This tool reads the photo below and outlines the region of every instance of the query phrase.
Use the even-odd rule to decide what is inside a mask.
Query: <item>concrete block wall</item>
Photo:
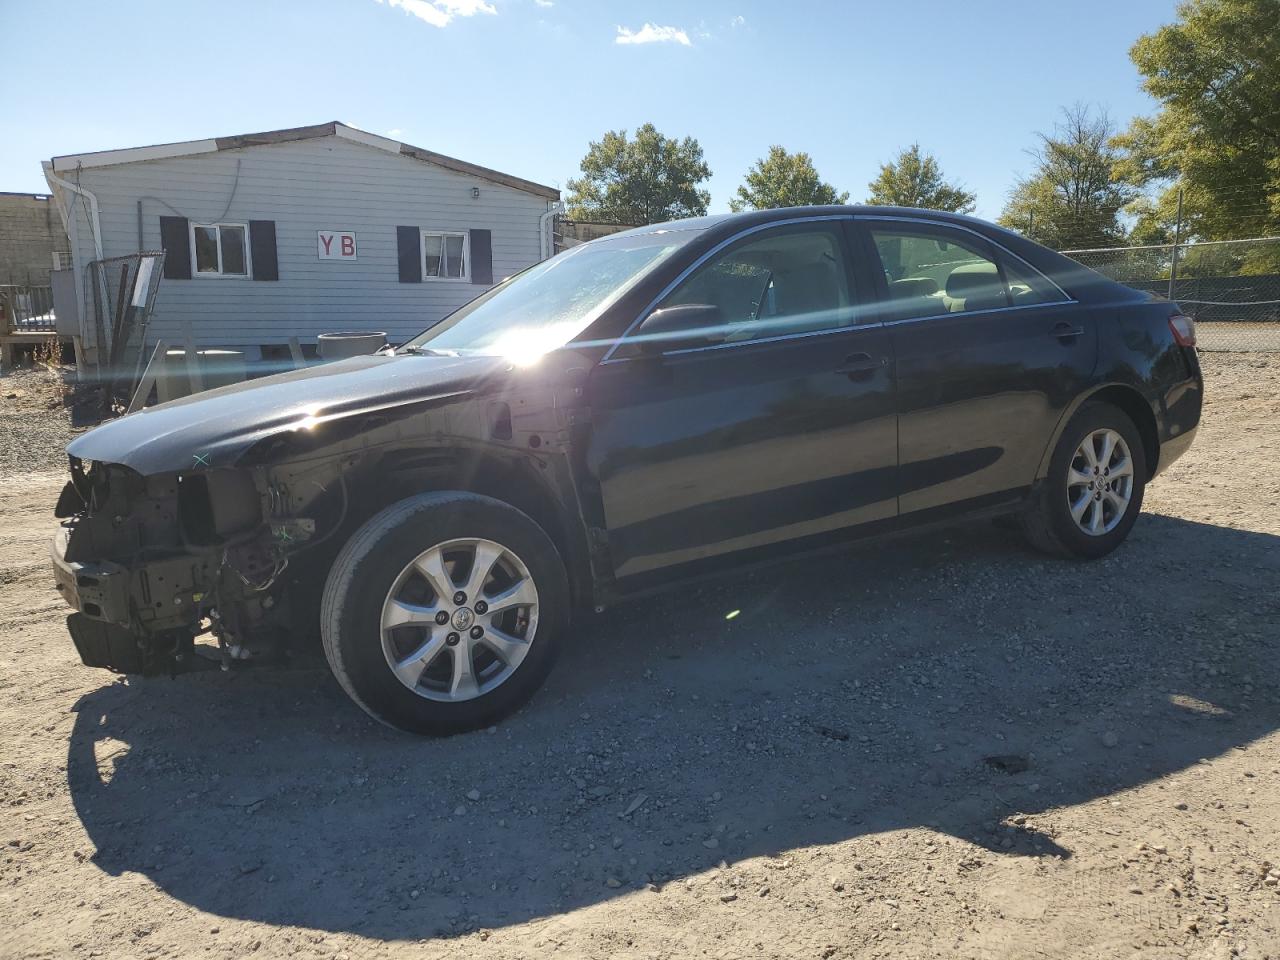
[[[0,284],[49,285],[55,250],[64,256],[64,265],[69,264],[70,247],[58,213],[51,198],[46,195],[23,193],[0,193]]]

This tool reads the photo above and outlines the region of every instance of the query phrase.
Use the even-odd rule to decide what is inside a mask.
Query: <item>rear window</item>
[[[992,252],[985,245],[936,230],[894,226],[872,226],[871,231],[888,287],[891,315],[897,320],[1005,307],[1010,303]]]

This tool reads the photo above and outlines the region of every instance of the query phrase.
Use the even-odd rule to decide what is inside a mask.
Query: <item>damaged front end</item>
[[[337,463],[313,465],[305,478],[275,475],[266,468],[224,468],[144,476],[126,466],[71,458],[71,478],[59,499],[56,514],[62,521],[51,548],[57,588],[75,612],[68,617],[68,629],[84,664],[130,674],[170,674],[279,653],[297,620],[283,576],[298,553],[316,540],[316,516],[299,516],[297,506],[310,507],[324,515],[333,488],[346,493]],[[288,484],[291,478],[315,493],[298,496]],[[197,638],[207,634],[217,644],[197,644]],[[345,509],[345,496],[339,495],[336,508]]]
[[[567,454],[577,394],[557,365],[518,372],[504,359],[382,355],[354,359],[220,388],[113,420],[75,439],[68,448],[72,473],[55,510],[61,523],[51,551],[58,590],[74,611],[67,625],[85,664],[129,674],[167,674],[284,654],[297,641],[318,637],[322,590],[332,561],[354,529],[384,507],[422,491],[466,489],[502,498],[556,530],[561,515],[577,516]],[[571,563],[587,563],[575,539],[564,540]]]

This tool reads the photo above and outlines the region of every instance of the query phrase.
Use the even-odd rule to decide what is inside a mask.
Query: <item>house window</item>
[[[249,277],[248,235],[247,224],[234,223],[205,224],[192,223],[191,228],[192,236],[193,276],[218,277]]]
[[[469,280],[470,274],[468,234],[422,231],[422,246],[424,257],[424,265],[423,276],[425,280],[438,279],[454,279]]]

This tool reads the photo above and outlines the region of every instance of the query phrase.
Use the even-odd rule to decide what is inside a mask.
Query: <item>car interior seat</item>
[[[941,294],[937,281],[929,277],[911,277],[889,281],[888,292],[896,311],[907,317],[918,317],[948,312],[948,306]]]
[[[947,278],[945,291],[951,312],[995,309],[1009,306],[1004,284],[994,264],[981,262],[965,264],[954,269]]]

